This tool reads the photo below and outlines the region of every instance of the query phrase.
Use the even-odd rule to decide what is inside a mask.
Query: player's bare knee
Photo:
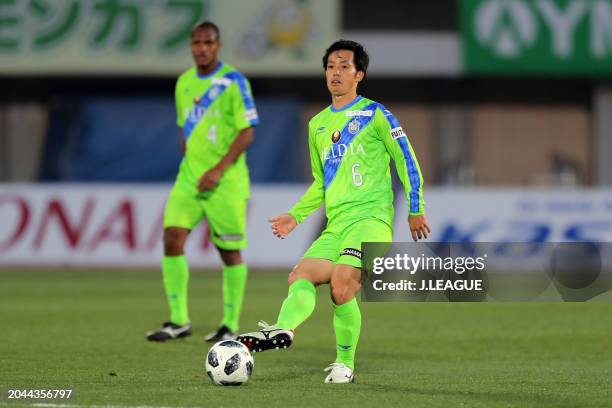
[[[304,279],[316,284],[314,277],[308,272],[301,269],[296,266],[293,269],[290,273],[288,277],[288,285],[290,285],[296,281],[300,279]]]
[[[359,291],[361,287],[360,282],[350,281],[342,281],[338,282],[331,282],[331,296],[334,303],[338,305],[347,303],[355,297]]]
[[[288,285],[289,285],[293,284],[296,280],[300,279],[304,279],[303,278],[302,274],[298,271],[297,272],[295,266],[294,269],[289,273],[288,278]]]
[[[183,255],[184,251],[184,245],[186,238],[187,234],[180,230],[169,228],[164,230],[163,238],[164,244],[164,254],[167,256],[178,256]]]
[[[297,279],[294,273],[294,268],[289,274],[287,278],[287,282],[289,286],[290,285]]]
[[[223,263],[227,266],[232,266],[239,265],[243,263],[240,250],[226,250],[218,248],[219,253]]]
[[[352,299],[352,296],[349,296],[349,292],[345,290],[341,289],[333,289],[332,292],[332,299],[335,305],[340,305],[344,304],[348,302]]]
[[[337,305],[345,304],[353,297],[350,290],[346,286],[342,285],[335,285],[337,286],[332,286],[331,290],[331,294],[333,302]]]

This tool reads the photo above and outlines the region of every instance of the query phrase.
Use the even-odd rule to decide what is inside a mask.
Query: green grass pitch
[[[612,407],[612,303],[599,302],[579,303],[362,303],[363,327],[358,351],[355,384],[325,386],[323,369],[335,359],[331,304],[327,287],[320,287],[317,308],[312,317],[299,328],[292,349],[255,354],[254,376],[242,387],[223,387],[212,385],[204,370],[204,358],[209,346],[201,338],[221,320],[220,273],[193,271],[190,284],[190,308],[194,326],[193,338],[161,344],[146,343],[144,334],[167,318],[160,272],[42,271],[12,272],[0,272],[0,318],[2,330],[0,342],[0,405],[78,406],[253,407],[401,406],[407,407]],[[251,271],[242,320],[242,330],[254,329],[259,318],[273,323],[286,292],[286,274]],[[72,400],[7,401],[7,389],[72,388],[75,394]]]

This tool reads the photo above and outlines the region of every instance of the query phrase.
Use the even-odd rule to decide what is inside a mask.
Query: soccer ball
[[[208,352],[206,359],[206,372],[213,382],[219,385],[240,385],[246,382],[250,377],[252,373],[254,365],[253,357],[247,347],[243,344],[237,341],[231,340],[225,340],[214,344]]]

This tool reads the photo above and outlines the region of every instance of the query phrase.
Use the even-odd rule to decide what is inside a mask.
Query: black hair
[[[342,50],[346,50],[353,51],[353,61],[357,71],[362,71],[366,74],[369,63],[369,57],[363,46],[355,41],[341,39],[331,44],[327,49],[323,58],[323,68],[327,70],[327,64],[329,56],[332,52]]]
[[[202,29],[211,29],[215,32],[217,36],[217,40],[221,39],[220,38],[220,31],[218,26],[214,23],[210,21],[204,21],[199,23],[193,27],[191,33],[191,37],[197,30]]]

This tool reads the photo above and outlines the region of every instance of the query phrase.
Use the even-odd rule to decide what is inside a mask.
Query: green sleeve
[[[423,178],[417,158],[407,136],[398,121],[392,113],[383,107],[381,109],[377,109],[375,118],[378,130],[378,134],[385,145],[387,151],[395,163],[397,173],[404,187],[405,193],[410,215],[421,215],[425,213],[425,206],[423,196]]]
[[[319,208],[325,197],[324,189],[323,174],[323,168],[314,143],[314,135],[312,131],[312,127],[309,123],[309,148],[311,163],[312,173],[314,180],[313,182],[306,192],[294,206],[288,211],[296,220],[298,224],[302,222],[311,214]]]
[[[185,118],[183,110],[181,103],[181,99],[180,84],[181,83],[180,78],[178,79],[175,88],[175,102],[176,106],[177,122],[176,122],[179,127],[183,128],[185,123]]]

